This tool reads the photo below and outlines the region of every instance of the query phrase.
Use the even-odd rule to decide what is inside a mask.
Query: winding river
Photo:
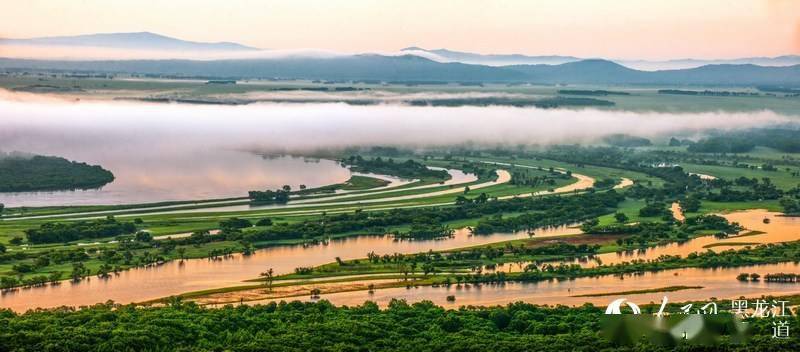
[[[580,305],[587,302],[604,306],[621,295],[612,294],[617,292],[654,289],[678,285],[703,287],[666,293],[662,292],[623,295],[637,303],[660,302],[665,295],[672,301],[704,300],[709,298],[730,299],[741,297],[760,297],[764,295],[781,295],[800,294],[800,285],[795,284],[760,282],[741,282],[735,278],[741,273],[757,273],[761,274],[782,272],[795,273],[800,272],[800,264],[792,262],[719,269],[686,268],[634,275],[581,278],[573,280],[532,283],[507,283],[503,284],[439,287],[422,286],[408,289],[404,288],[380,289],[371,294],[364,291],[345,292],[323,295],[323,298],[340,305],[357,305],[368,299],[385,306],[392,298],[405,299],[411,302],[426,300],[448,307],[455,307],[463,305],[494,305],[522,301],[530,303],[554,305]],[[780,216],[780,214],[763,210],[753,210],[725,214],[727,220],[738,222],[748,230],[764,232],[763,234],[717,239],[712,236],[699,237],[680,244],[675,243],[640,251],[602,254],[597,256],[604,264],[613,264],[634,259],[652,260],[662,255],[685,255],[692,252],[710,250],[717,251],[742,247],[730,245],[707,247],[711,244],[740,243],[774,243],[800,240],[800,218]],[[445,300],[448,295],[456,296],[456,300],[452,302]],[[597,265],[594,261],[580,263],[585,266]],[[515,268],[515,264],[506,264],[506,270]],[[610,295],[579,297],[580,295],[610,294]],[[763,223],[765,218],[771,219],[769,223]]]
[[[297,245],[268,247],[248,256],[237,254],[223,260],[193,259],[182,262],[172,261],[159,266],[126,270],[109,279],[92,278],[78,283],[64,282],[58,285],[24,289],[4,293],[0,298],[0,307],[23,310],[39,307],[74,306],[87,305],[110,300],[121,303],[139,302],[192,291],[242,285],[242,281],[258,277],[259,273],[271,268],[278,274],[290,273],[297,267],[315,266],[333,262],[337,256],[343,259],[364,258],[370,250],[378,254],[413,253],[451,249],[527,237],[527,233],[506,234],[502,233],[483,236],[471,235],[467,229],[460,229],[452,238],[437,240],[395,241],[389,236],[362,236],[330,240],[327,244],[307,246]],[[536,230],[537,238],[579,233],[577,229],[564,227]]]
[[[289,273],[299,266],[313,266],[332,262],[337,257],[344,259],[362,258],[370,251],[380,254],[407,253],[442,250],[471,246],[527,237],[527,233],[500,233],[484,236],[469,235],[468,230],[461,229],[451,239],[416,241],[395,241],[389,236],[366,236],[331,240],[327,243],[305,247],[300,245],[268,247],[249,256],[233,255],[226,259],[216,261],[204,259],[188,260],[183,263],[171,262],[158,266],[125,271],[109,279],[94,278],[78,283],[64,282],[60,285],[26,289],[6,293],[0,296],[0,306],[16,310],[67,305],[86,305],[109,300],[121,303],[139,302],[192,291],[242,285],[242,281],[256,277],[270,267],[278,274]],[[675,285],[704,286],[700,289],[672,292],[667,295],[675,300],[706,299],[712,296],[721,298],[770,294],[786,294],[800,292],[800,285],[764,283],[741,283],[734,278],[741,272],[797,272],[800,267],[792,263],[725,269],[678,269],[620,279],[613,276],[586,278],[560,282],[526,283],[512,283],[465,288],[427,287],[377,290],[372,296],[362,291],[329,294],[322,297],[338,304],[359,304],[367,298],[385,304],[392,297],[417,301],[426,299],[449,306],[467,304],[500,304],[519,300],[544,304],[580,304],[584,302],[605,303],[608,297],[571,297],[576,295],[656,288]],[[700,237],[681,244],[671,244],[640,252],[603,254],[598,256],[605,263],[635,259],[652,259],[664,254],[683,254],[703,249],[709,243],[744,240],[761,243],[800,240],[800,218],[783,217],[766,211],[756,210],[726,214],[727,219],[739,222],[748,229],[761,231],[765,234],[720,240],[709,237]],[[536,237],[549,237],[580,233],[576,228],[561,227],[536,230]],[[638,301],[661,300],[662,293],[631,295]],[[456,302],[445,302],[446,295],[456,295]],[[764,217],[771,217],[769,225],[763,222]],[[717,251],[725,246],[711,248]]]

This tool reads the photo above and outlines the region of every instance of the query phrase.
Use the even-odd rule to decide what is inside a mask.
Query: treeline
[[[534,105],[535,107],[542,108],[576,107],[595,106],[600,106],[605,107],[614,106],[615,102],[592,98],[586,98],[564,97],[558,96],[553,98],[547,98],[538,100]]]
[[[759,91],[776,93],[795,94],[800,94],[800,88],[785,87],[779,86],[758,86],[756,87]]]
[[[769,273],[763,276],[763,280],[766,282],[785,283],[796,283],[800,282],[800,274],[792,273],[784,273]],[[746,282],[749,281],[756,282],[760,281],[762,277],[760,274],[754,273],[749,274],[747,273],[740,273],[736,278],[737,280]]]
[[[358,155],[353,155],[341,161],[350,166],[351,170],[356,172],[382,174],[397,176],[407,178],[433,178],[445,180],[450,177],[446,170],[431,170],[423,164],[410,159],[403,162],[396,162],[391,158],[385,159],[378,157],[372,159],[368,159]]]
[[[412,225],[410,231],[402,232],[394,232],[396,236],[404,238],[420,238],[445,237],[452,233],[450,229],[441,225],[450,221],[475,218],[507,212],[546,212],[547,216],[531,215],[524,220],[533,226],[552,226],[573,223],[584,219],[590,214],[597,214],[608,211],[622,201],[623,196],[613,191],[602,192],[565,197],[552,196],[548,197],[515,198],[506,200],[491,200],[484,194],[472,199],[462,197],[456,206],[417,208],[400,208],[383,211],[364,212],[360,211],[330,215],[295,223],[283,223],[275,222],[265,228],[261,228],[244,231],[229,229],[217,235],[201,235],[175,240],[179,244],[186,244],[230,240],[243,240],[251,243],[287,239],[311,239],[333,234],[356,233],[387,234],[390,227],[404,225]],[[560,212],[552,211],[557,208]]]
[[[261,203],[285,203],[289,201],[290,195],[290,191],[282,189],[277,190],[255,191],[248,191],[248,197],[251,201]]]
[[[582,231],[591,234],[622,234],[629,235],[617,240],[618,245],[637,246],[644,247],[650,244],[676,240],[681,241],[690,238],[693,234],[703,231],[716,231],[719,237],[726,237],[731,234],[735,234],[742,230],[741,226],[737,223],[731,223],[723,217],[715,215],[703,215],[699,216],[686,218],[681,224],[676,224],[671,221],[667,222],[639,222],[632,224],[617,223],[604,225],[600,225],[597,221],[587,221],[582,226]]]
[[[701,140],[689,146],[687,150],[691,152],[710,153],[743,153],[751,151],[756,146],[762,146],[776,149],[783,152],[792,153],[800,152],[800,130],[792,129],[754,129],[742,132],[730,132],[709,137]]]
[[[781,198],[784,192],[776,187],[769,178],[764,178],[760,180],[753,178],[740,177],[732,181],[718,178],[708,181],[709,188],[696,191],[696,196],[707,200],[721,202],[731,202],[757,200],[773,200]]]
[[[100,166],[77,162],[58,157],[46,156],[24,156],[7,155],[0,153],[0,192],[18,192],[87,189],[98,188],[114,180],[114,175]]]
[[[690,152],[701,153],[745,153],[753,150],[756,146],[755,142],[750,139],[745,139],[734,136],[716,136],[702,139],[688,146],[687,150]]]
[[[300,352],[313,351],[481,351],[510,352],[535,350],[544,352],[581,351],[651,351],[655,352],[676,350],[677,339],[662,335],[662,346],[625,334],[615,335],[612,340],[602,333],[604,315],[603,308],[588,305],[572,308],[564,306],[547,307],[518,302],[498,307],[472,307],[453,310],[437,306],[428,301],[411,304],[397,300],[391,301],[384,310],[371,302],[351,307],[337,307],[326,301],[313,303],[296,301],[250,306],[227,306],[219,309],[199,307],[195,304],[174,300],[164,307],[140,307],[129,305],[100,304],[82,309],[37,310],[19,314],[7,310],[0,313],[0,350],[9,351],[270,351]],[[725,334],[712,345],[688,343],[677,346],[680,351],[795,351],[800,349],[800,341],[794,336],[788,339],[772,339],[772,319],[751,319],[748,324],[754,338],[739,344]],[[790,332],[800,329],[798,319],[788,319]],[[652,314],[659,307],[645,306],[641,308],[645,314]]]
[[[744,96],[760,96],[760,94],[755,92],[749,92],[727,91],[713,91],[709,90],[697,91],[684,90],[668,89],[662,89],[658,90],[658,94],[686,95],[699,96],[721,96],[725,97],[730,96],[735,96],[739,97]]]
[[[648,146],[652,145],[651,141],[647,138],[639,137],[623,134],[614,134],[603,138],[604,142],[610,145],[620,147],[637,147]]]
[[[567,95],[580,95],[597,96],[620,95],[630,95],[630,93],[621,91],[599,90],[579,90],[558,90],[557,93]]]
[[[83,239],[90,239],[110,237],[126,234],[133,234],[136,230],[136,225],[132,222],[123,222],[117,221],[114,217],[110,216],[104,219],[73,222],[50,222],[42,224],[39,228],[25,230],[25,232],[28,242],[35,244],[50,243],[63,243]]]
[[[691,176],[678,166],[660,166],[662,157],[649,153],[633,153],[617,147],[584,147],[573,145],[561,145],[551,147],[544,151],[531,154],[523,154],[522,157],[529,158],[543,158],[571,163],[579,167],[587,165],[593,165],[620,169],[638,172],[659,178],[665,181],[664,187],[659,188],[651,187],[645,184],[638,183],[627,189],[626,194],[635,198],[650,198],[663,199],[684,194],[687,190],[691,190],[703,185],[703,181],[698,176]]]
[[[704,180],[696,175],[690,175],[680,167],[670,162],[682,160],[674,153],[667,155],[661,152],[647,152],[631,153],[619,148],[605,147],[554,146],[547,150],[529,157],[540,157],[573,163],[579,167],[586,165],[594,165],[629,170],[644,173],[664,180],[665,184],[659,188],[653,187],[640,183],[635,184],[626,190],[626,194],[632,198],[656,200],[662,202],[669,199],[679,199],[688,195],[695,201],[702,199],[714,201],[744,201],[782,198],[784,192],[777,188],[767,177],[760,180],[741,177],[734,180],[717,179],[711,180]],[[765,165],[767,171],[771,165]],[[646,215],[642,216],[655,216],[659,214]],[[693,202],[698,208],[699,203]]]
[[[564,197],[544,197],[545,201],[526,209],[518,209],[528,211],[523,214],[505,218],[500,214],[479,220],[472,232],[476,234],[487,234],[495,232],[510,232],[526,230],[527,231],[541,227],[554,226],[570,224],[612,212],[619,202],[623,201],[624,197],[616,192],[611,191],[587,195]]]
[[[591,98],[565,97],[556,96],[558,97],[540,99],[536,98],[493,97],[475,98],[426,99],[419,99],[409,100],[408,104],[412,106],[456,107],[461,106],[504,106],[525,107],[554,108],[568,106],[612,106],[616,104],[610,101]]]
[[[554,186],[556,183],[556,179],[568,179],[572,178],[570,170],[564,173],[557,172],[552,168],[548,169],[548,174],[542,175],[530,175],[535,171],[530,169],[513,168],[511,170],[512,176],[509,184],[520,186],[534,187],[543,185]],[[544,172],[544,169],[540,170]]]
[[[651,272],[692,267],[707,268],[725,268],[796,261],[800,259],[800,242],[768,244],[736,250],[727,250],[719,253],[711,251],[689,253],[685,258],[678,255],[664,255],[652,260],[635,259],[631,261],[608,265],[603,264],[593,267],[584,267],[575,263],[562,263],[571,258],[587,259],[597,252],[598,246],[579,245],[579,246],[560,243],[534,248],[526,248],[525,244],[493,248],[489,246],[444,253],[431,252],[406,255],[401,254],[378,256],[371,253],[367,255],[371,263],[393,263],[405,268],[412,272],[421,265],[425,269],[425,273],[436,273],[438,277],[443,279],[433,283],[448,286],[455,277],[456,283],[500,283],[508,281],[519,281],[534,282],[550,280],[566,280],[587,277],[630,274],[635,275]],[[533,262],[526,265],[522,272],[503,273],[493,272],[482,272],[483,268],[491,268],[502,263],[524,263]],[[471,269],[472,274],[459,272],[452,275],[453,269]],[[563,261],[554,265],[553,261]]]

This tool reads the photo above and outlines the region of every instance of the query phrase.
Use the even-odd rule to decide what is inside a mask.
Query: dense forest
[[[599,90],[591,90],[569,89],[564,89],[556,91],[558,94],[571,95],[584,95],[597,96],[620,95],[630,95],[630,93],[621,91]]]
[[[800,151],[800,130],[790,129],[754,129],[742,132],[735,132],[723,133],[703,139],[689,146],[688,151],[692,152],[711,153],[743,153],[751,151],[757,146],[761,146],[773,148],[783,152],[795,153]]]
[[[551,108],[575,106],[577,107],[586,106],[614,106],[614,102],[600,99],[579,97],[568,97],[556,96],[558,97],[540,99],[522,98],[493,97],[479,98],[460,98],[438,99],[420,99],[410,100],[408,103],[413,106],[444,106],[448,107],[467,106],[503,106],[526,107]]]
[[[12,155],[5,155],[0,153],[0,192],[50,191],[59,190],[89,189],[98,188],[114,180],[114,175],[100,166],[77,162],[58,157],[46,156],[40,156],[24,157]]]
[[[651,142],[648,138],[639,137],[623,134],[613,134],[605,137],[603,141],[608,144],[613,146],[622,147],[637,147],[650,146]]]
[[[447,179],[450,177],[446,170],[436,170],[430,169],[423,164],[410,159],[403,162],[396,162],[391,158],[386,159],[379,157],[372,159],[368,159],[358,155],[353,155],[341,161],[345,164],[349,165],[351,170],[355,172],[369,173],[390,175],[407,178],[426,178]]]
[[[517,198],[506,200],[490,200],[483,194],[471,199],[463,197],[458,199],[458,205],[453,207],[434,207],[405,209],[401,208],[384,211],[348,213],[329,215],[322,218],[295,223],[276,223],[264,229],[242,233],[228,231],[213,237],[217,240],[244,240],[254,242],[282,239],[313,238],[325,235],[355,232],[372,233],[386,233],[387,227],[407,224],[418,225],[408,232],[395,234],[399,237],[429,238],[446,236],[450,233],[440,225],[449,221],[474,218],[511,211],[526,212],[518,217],[486,223],[477,227],[475,231],[481,233],[490,227],[516,229],[561,225],[573,223],[609,212],[625,198],[614,191],[565,197]]]
[[[175,300],[165,307],[149,308],[103,304],[75,311],[70,309],[30,311],[22,315],[0,310],[0,350],[7,351],[347,351],[559,351],[674,351],[675,339],[664,340],[661,346],[625,335],[612,337],[613,342],[603,334],[603,312],[601,308],[587,305],[575,308],[560,307],[548,308],[519,302],[500,307],[475,307],[447,310],[428,302],[408,304],[404,301],[392,301],[385,310],[370,302],[355,307],[336,307],[326,301],[311,303],[294,302],[251,306],[229,306],[219,309],[208,309]],[[771,339],[771,319],[753,319],[748,323],[754,339],[741,345],[723,337],[717,346],[682,344],[677,349],[684,351],[800,351],[798,338]],[[790,318],[790,331],[796,331],[800,326],[796,318]],[[653,311],[653,307],[643,307],[644,312]]]
[[[73,241],[80,239],[92,239],[97,238],[112,237],[125,234],[130,234],[136,231],[136,225],[132,222],[122,222],[118,221],[113,217],[110,216],[105,219],[95,220],[88,220],[69,223],[61,222],[51,222],[42,224],[39,228],[29,229],[25,231],[28,241],[33,244],[50,243],[61,243]]]

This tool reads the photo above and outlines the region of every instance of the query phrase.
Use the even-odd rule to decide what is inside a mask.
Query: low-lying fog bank
[[[40,154],[54,154],[91,160],[94,154],[125,152],[144,154],[153,151],[159,154],[198,152],[209,149],[242,149],[281,152],[309,152],[354,146],[389,145],[415,147],[459,145],[546,145],[596,142],[611,134],[625,134],[653,138],[695,134],[712,129],[728,130],[791,124],[799,120],[769,111],[746,113],[639,113],[619,111],[548,109],[504,107],[417,107],[386,105],[356,106],[341,104],[258,104],[239,106],[218,106],[121,102],[69,102],[58,100],[2,99],[0,105],[0,150],[17,150]]]

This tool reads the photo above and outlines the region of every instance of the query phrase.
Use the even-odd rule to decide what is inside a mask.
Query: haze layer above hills
[[[232,53],[230,58],[197,60],[177,59],[107,60],[84,60],[72,58],[68,60],[7,58],[0,59],[0,70],[57,70],[108,73],[119,73],[242,79],[251,78],[270,78],[324,80],[344,80],[472,82],[522,82],[552,84],[655,84],[682,85],[777,85],[794,86],[800,84],[800,57],[786,56],[775,58],[749,58],[719,61],[685,60],[670,61],[682,65],[698,65],[698,67],[654,71],[636,70],[614,61],[599,59],[585,59],[569,56],[484,55],[443,49],[429,50],[413,47],[402,49],[399,53],[383,54],[347,54],[325,55],[297,53],[290,55],[275,55],[276,51],[259,49],[231,42],[207,43],[186,41],[146,32],[23,39],[0,39],[0,46],[61,47],[81,49],[86,47],[188,53],[219,52]],[[656,65],[658,62],[636,61],[640,65]]]

